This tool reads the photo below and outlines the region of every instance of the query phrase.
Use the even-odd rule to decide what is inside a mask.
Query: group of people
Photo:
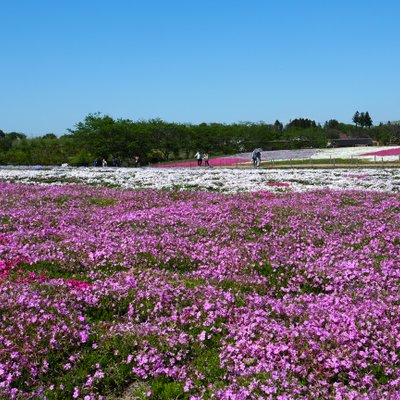
[[[108,164],[105,158],[102,158],[100,161],[100,158],[96,158],[93,163],[94,166],[99,167],[99,166],[106,167]]]
[[[204,166],[210,167],[209,160],[209,156],[207,152],[202,153],[198,150],[194,156],[197,161],[197,166],[202,166],[204,160]],[[260,148],[255,148],[252,153],[252,159],[253,163],[256,167],[260,166],[261,160],[261,152],[264,151]],[[94,166],[101,166],[106,167],[108,164],[104,157],[101,161],[99,157],[94,162]],[[135,167],[140,167],[140,160],[139,156],[134,156],[134,163]],[[116,159],[112,159],[112,166],[119,166],[119,161]]]
[[[204,166],[209,166],[210,168],[209,160],[209,156],[207,152],[203,153],[202,153],[198,151],[197,152],[194,156],[197,161],[197,165],[200,166],[202,166],[204,160]]]
[[[106,158],[96,158],[93,163],[94,166],[97,167],[107,167],[108,165]],[[133,160],[134,161],[134,165],[135,167],[139,167],[141,166],[140,157],[136,155]],[[120,165],[120,163],[119,159],[115,158],[113,158],[111,162],[111,165],[114,167],[119,167]]]

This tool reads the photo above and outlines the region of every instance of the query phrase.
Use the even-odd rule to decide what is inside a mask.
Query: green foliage
[[[182,384],[163,377],[164,378],[158,378],[153,380],[151,384],[152,397],[151,398],[155,400],[178,400],[189,399],[189,394],[185,393]]]
[[[371,162],[365,159],[357,158],[348,159],[338,158],[333,159],[329,158],[324,159],[320,159],[304,160],[300,159],[296,160],[288,160],[274,161],[274,164],[279,165],[300,165],[309,166],[310,164],[315,165],[325,165],[330,166],[334,164],[337,165],[341,164],[345,165],[368,164]],[[295,182],[306,184],[310,184],[311,182],[303,180],[298,180],[290,179],[290,181]]]
[[[316,122],[307,118],[297,118],[289,122],[289,124],[287,124],[286,129],[295,128],[305,129],[312,128],[316,128],[317,126]]]
[[[94,379],[94,385],[99,393],[106,396],[113,395],[117,396],[122,394],[125,388],[132,382],[134,378],[131,371],[131,366],[125,362],[128,355],[134,353],[136,349],[136,337],[133,335],[106,337],[92,337],[90,343],[85,347],[80,349],[79,355],[76,362],[71,364],[71,368],[67,370],[62,367],[68,360],[63,357],[60,351],[51,353],[48,362],[52,365],[51,372],[44,377],[43,383],[54,384],[54,389],[45,391],[45,398],[49,399],[72,398],[74,387],[78,386],[83,387],[89,376],[93,377],[99,366],[105,375],[103,379],[98,380]],[[65,388],[59,392],[60,385]],[[95,348],[92,346],[95,342]]]
[[[356,126],[357,127],[358,125],[362,127],[363,128],[365,127],[370,128],[372,125],[372,120],[370,116],[368,111],[364,112],[362,112],[356,111],[352,119]]]
[[[88,202],[92,205],[103,207],[108,206],[112,206],[114,205],[116,201],[114,199],[100,198],[90,198]]]
[[[52,261],[39,261],[33,264],[21,263],[20,266],[24,271],[33,272],[37,275],[45,276],[48,278],[77,279],[80,277],[86,277],[85,273],[85,269],[81,265],[67,266],[62,265],[58,262]]]
[[[159,119],[133,121],[126,119],[116,119],[99,113],[89,114],[65,135],[58,138],[52,133],[30,139],[21,133],[14,132],[6,133],[0,130],[0,164],[29,165],[59,165],[66,163],[75,166],[91,166],[96,158],[105,158],[111,166],[111,160],[118,159],[120,166],[133,166],[135,156],[139,156],[142,165],[172,160],[192,160],[196,151],[207,152],[213,157],[251,151],[258,146],[268,150],[326,147],[328,140],[345,135],[349,137],[359,137],[368,136],[382,144],[400,144],[400,125],[388,123],[373,127],[371,118],[368,112],[357,112],[353,116],[354,125],[341,123],[335,119],[330,119],[322,127],[313,120],[306,118],[297,118],[291,121],[285,127],[277,119],[274,124],[246,122],[229,124],[215,123],[201,123],[197,125],[174,123],[169,123]]]
[[[219,347],[217,343],[206,343],[207,345],[205,348],[199,349],[197,358],[195,359],[194,364],[196,370],[200,372],[204,377],[207,380],[215,383],[219,381],[223,380],[224,374],[226,373],[226,369],[221,367],[220,358],[220,351]]]
[[[275,275],[275,271],[273,268],[268,262],[264,262],[263,264],[256,267],[256,269],[257,273],[261,276],[267,277],[271,277],[274,273]]]
[[[110,297],[101,299],[98,304],[92,306],[87,308],[86,312],[86,316],[90,322],[97,323],[101,321],[111,321],[115,320],[124,315],[128,312],[129,305],[132,301],[133,293],[124,298],[116,300]]]
[[[357,127],[360,122],[360,115],[359,111],[356,111],[354,115],[353,116],[352,121],[355,123],[356,127]]]
[[[77,153],[72,156],[69,160],[69,164],[73,166],[88,166],[92,164],[93,162],[93,158],[91,154],[85,150],[79,150]]]
[[[147,154],[147,158],[150,163],[156,163],[160,162],[164,160],[164,156],[160,149],[151,149]]]
[[[183,273],[188,272],[195,270],[197,266],[196,262],[187,257],[181,256],[183,257],[177,257],[171,258],[167,261],[160,260],[155,257],[150,253],[145,252],[140,254],[139,253],[139,257],[144,266],[151,268],[157,268],[163,270],[167,270],[175,272]]]
[[[336,119],[332,119],[330,120],[325,122],[324,127],[326,129],[338,129],[339,127],[339,123]]]
[[[224,280],[214,283],[226,291],[231,291],[235,293],[246,294],[251,293],[255,290],[249,285],[245,284],[241,284],[236,281],[232,279],[224,279]],[[243,303],[244,306],[246,303],[243,297],[239,296],[237,299],[239,303]]]
[[[327,139],[324,130],[321,128],[315,127],[301,128],[293,128],[293,127],[285,130],[283,134],[283,139],[287,140],[287,147],[289,148],[296,149],[308,147],[313,147],[317,148],[321,147],[325,147],[327,143]]]

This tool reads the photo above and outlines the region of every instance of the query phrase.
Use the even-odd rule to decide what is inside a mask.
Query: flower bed
[[[242,399],[339,399],[394,399],[400,397],[400,295],[398,289],[400,282],[400,204],[398,195],[380,192],[319,190],[302,193],[273,194],[264,191],[244,194],[219,194],[152,190],[128,191],[80,186],[34,186],[0,183],[0,398],[67,398],[98,399],[120,394],[130,385],[133,398]]]
[[[386,149],[378,151],[361,154],[361,156],[399,156],[400,154],[400,147],[396,147],[398,148],[394,148]]]
[[[371,152],[372,148],[374,152],[387,151],[393,151],[393,146],[357,146],[355,147],[350,147],[328,148],[316,149],[316,152],[310,157],[313,159],[351,159],[358,158],[362,157],[368,159],[367,157],[363,157],[367,153]],[[370,159],[370,161],[373,161],[373,157]]]
[[[75,183],[132,189],[190,190],[227,193],[250,192],[263,190],[271,192],[294,191],[306,191],[327,188],[337,190],[377,190],[387,192],[400,192],[400,170],[396,168],[383,168],[319,169],[288,169],[228,168],[105,168],[35,168],[23,167],[18,168],[2,167],[0,171],[0,181],[30,184],[53,185],[63,185]],[[354,179],[355,175],[364,177],[364,179]],[[271,184],[276,182],[280,185]]]

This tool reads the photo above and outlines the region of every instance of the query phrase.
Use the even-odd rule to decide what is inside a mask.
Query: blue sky
[[[355,111],[368,111],[375,123],[400,119],[400,54],[398,50],[400,35],[400,1],[338,0],[333,1],[313,0],[141,0],[0,0],[0,51],[0,129],[5,132],[18,131],[33,136],[49,133],[63,134],[90,113],[100,112],[116,118],[139,119],[160,118],[167,121],[181,123],[260,121],[272,123],[277,119],[285,124],[296,117],[310,118],[322,123],[332,118],[349,123]]]

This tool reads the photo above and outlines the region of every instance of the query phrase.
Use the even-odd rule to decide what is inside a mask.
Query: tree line
[[[258,146],[266,150],[313,148],[325,147],[329,140],[342,137],[369,137],[383,145],[392,144],[400,145],[400,123],[389,123],[374,126],[368,112],[357,112],[353,116],[354,125],[342,123],[334,119],[327,121],[322,125],[308,118],[297,118],[284,125],[278,120],[271,124],[263,122],[243,122],[230,124],[214,123],[189,124],[173,123],[157,119],[132,121],[128,119],[117,119],[97,113],[87,115],[83,121],[79,122],[64,135],[57,137],[53,132],[40,137],[28,138],[24,133],[12,132],[6,133],[0,130],[0,165],[60,165],[64,163],[77,166],[86,166],[93,165],[95,159],[103,159],[121,166],[132,166],[136,157],[140,158],[142,165],[167,161],[192,159],[197,151],[208,152],[211,157],[250,152]]]
[[[372,120],[368,112],[369,111],[363,112],[356,111],[352,119],[356,126],[360,125],[363,129],[365,127],[370,128],[372,125]]]

